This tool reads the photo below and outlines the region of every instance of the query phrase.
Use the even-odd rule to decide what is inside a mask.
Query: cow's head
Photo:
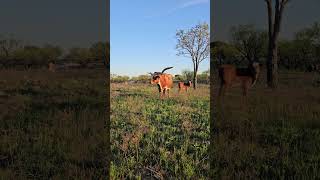
[[[151,74],[151,84],[158,84],[160,80],[160,75],[162,75],[156,72],[154,73],[148,73]]]
[[[159,72],[149,73],[151,76],[151,84],[159,84],[160,83],[160,79],[164,72],[169,69],[174,68],[172,67],[168,67],[166,68],[165,68],[161,71],[163,72]]]

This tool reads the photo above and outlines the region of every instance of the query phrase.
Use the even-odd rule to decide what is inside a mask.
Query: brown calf
[[[221,81],[220,86],[219,92],[219,96],[224,96],[225,92],[232,86],[240,83],[241,86],[243,91],[243,96],[246,96],[250,87],[253,87],[257,80],[258,76],[260,72],[260,67],[259,63],[255,62],[248,66],[248,68],[237,68],[233,65],[221,65],[219,69],[219,76]]]
[[[173,82],[173,78],[171,74],[169,74],[163,73],[167,70],[172,68],[174,67],[168,67],[164,69],[163,68],[162,72],[158,72],[150,73],[152,77],[151,80],[151,84],[157,84],[159,91],[160,98],[166,95],[166,91],[169,98],[169,91],[171,87],[172,89]]]
[[[178,83],[179,93],[180,93],[182,89],[185,89],[186,93],[188,91],[188,87],[189,89],[192,85],[192,81],[189,80],[188,82],[180,82]]]

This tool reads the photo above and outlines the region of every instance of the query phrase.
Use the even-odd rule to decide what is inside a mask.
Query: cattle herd
[[[173,86],[173,77],[171,74],[163,73],[167,70],[172,68],[174,67],[166,67],[168,68],[164,68],[161,72],[148,73],[151,75],[151,84],[157,84],[159,92],[160,98],[164,97],[167,95],[169,98],[170,90]],[[179,92],[183,89],[187,91],[189,87],[190,88],[192,84],[191,80],[187,82],[179,82],[178,84]]]
[[[249,88],[253,87],[257,81],[260,71],[260,64],[257,62],[251,62],[247,68],[238,68],[234,65],[226,64],[219,66],[219,80],[220,78],[219,96],[224,96],[226,91],[231,87],[239,85],[242,89],[243,96],[247,96]],[[170,90],[173,86],[173,77],[171,74],[163,73],[167,70],[174,67],[166,67],[161,72],[157,72],[151,73],[151,84],[156,84],[158,87],[160,98],[167,96],[168,98]],[[192,85],[192,81],[188,80],[190,81],[184,82],[178,82],[179,94],[183,90],[187,91]]]

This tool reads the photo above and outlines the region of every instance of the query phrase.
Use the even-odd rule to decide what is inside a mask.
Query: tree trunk
[[[273,88],[277,88],[278,84],[278,39],[280,31],[280,28],[282,17],[283,12],[285,4],[289,1],[285,0],[281,1],[276,1],[275,8],[275,12],[274,19],[273,21],[272,1],[270,0],[266,0],[267,4],[268,16],[269,44],[268,49],[267,70],[267,83],[269,87]]]
[[[197,74],[199,65],[198,64],[197,59],[194,63],[194,69],[193,82],[193,86],[195,90],[197,87]]]
[[[277,88],[278,84],[278,55],[277,40],[273,39],[272,38],[272,42],[268,42],[272,45],[269,46],[268,54],[267,67],[267,81],[268,87],[275,88]]]
[[[197,71],[194,71],[193,82],[193,88],[196,89],[197,87]]]

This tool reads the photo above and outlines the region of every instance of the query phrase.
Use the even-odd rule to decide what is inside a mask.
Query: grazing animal
[[[174,67],[167,67],[162,70],[162,72],[160,72],[148,73],[152,75],[151,80],[151,84],[157,84],[159,92],[160,98],[161,98],[166,95],[166,91],[169,98],[169,92],[173,85],[173,78],[171,74],[169,74],[163,73],[167,70],[172,68]]]
[[[179,93],[180,93],[182,89],[185,89],[186,93],[188,91],[188,87],[189,89],[192,85],[192,81],[189,80],[188,82],[180,82],[178,83]]]
[[[48,66],[49,71],[54,72],[55,72],[56,68],[54,63],[50,62]]]
[[[219,76],[221,81],[220,83],[219,96],[224,96],[225,92],[232,86],[240,83],[243,92],[243,96],[247,96],[248,91],[250,87],[253,87],[257,80],[258,76],[260,72],[260,65],[258,62],[254,62],[249,64],[248,68],[237,68],[233,65],[228,64],[219,66]]]

